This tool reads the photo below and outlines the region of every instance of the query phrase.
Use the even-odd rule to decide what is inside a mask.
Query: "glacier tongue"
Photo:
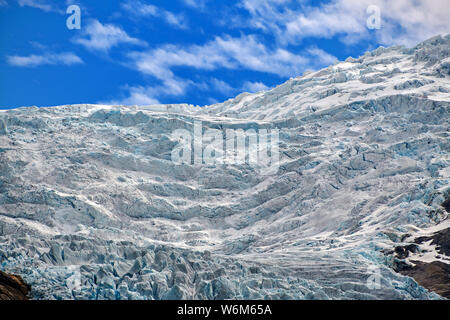
[[[322,70],[293,79],[267,92],[244,94],[223,103],[205,107],[185,105],[131,106],[79,105],[45,108],[21,108],[0,113],[0,268],[22,276],[31,285],[35,299],[223,299],[238,298],[261,299],[426,299],[439,297],[420,286],[411,278],[396,273],[391,269],[394,257],[382,253],[400,243],[402,235],[443,223],[449,217],[442,204],[450,194],[449,177],[450,36],[432,38],[414,48],[380,48],[357,59],[352,58]],[[277,174],[265,175],[247,164],[209,165],[174,164],[170,157],[176,144],[171,133],[180,128],[194,133],[195,122],[201,122],[203,130],[278,129],[280,162]]]

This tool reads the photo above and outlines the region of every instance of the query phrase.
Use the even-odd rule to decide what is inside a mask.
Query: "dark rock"
[[[397,272],[404,274],[405,271],[409,270],[414,267],[410,264],[409,264],[403,260],[395,259],[393,263],[393,269]]]
[[[445,209],[446,211],[450,213],[450,194],[443,203],[442,205]]]
[[[395,251],[396,257],[400,259],[404,259],[408,257],[409,256],[409,252],[413,252],[413,253],[418,251],[418,247],[417,244],[408,244],[410,245],[402,246],[397,246],[394,251]]]
[[[412,261],[416,266],[399,270],[401,274],[412,277],[422,286],[446,298],[450,298],[450,265],[439,261],[435,261],[430,263],[426,263],[418,261]]]
[[[28,300],[27,296],[32,287],[28,286],[20,276],[12,275],[0,271],[0,300]]]
[[[448,228],[437,232],[431,236],[426,236],[415,239],[415,243],[421,244],[428,241],[432,240],[431,244],[436,246],[436,250],[441,254],[448,256],[450,256],[450,228]]]
[[[440,261],[435,261],[428,263],[417,261],[409,261],[413,264],[406,263],[404,259],[408,257],[410,252],[418,252],[418,244],[422,244],[431,240],[431,244],[436,246],[436,249],[441,255],[450,256],[450,228],[448,228],[435,233],[431,236],[423,236],[415,239],[413,244],[402,246],[397,246],[394,250],[395,258],[393,264],[393,268],[395,271],[407,276],[414,278],[420,285],[446,298],[450,298],[450,265]],[[443,205],[445,208],[445,201]]]

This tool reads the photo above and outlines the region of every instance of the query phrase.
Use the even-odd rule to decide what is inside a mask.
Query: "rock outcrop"
[[[0,300],[28,300],[28,295],[31,289],[29,285],[27,285],[21,277],[16,275],[11,275],[4,272],[0,271]]]
[[[422,286],[450,300],[450,264],[444,263],[439,261],[435,261],[428,263],[413,260],[410,262],[414,263],[414,266],[401,271],[402,274],[412,277]]]
[[[450,298],[450,227],[436,232],[429,236],[422,236],[415,238],[413,242],[405,245],[397,246],[393,252],[395,258],[394,269],[401,274],[412,277],[422,286],[446,298]],[[445,208],[446,202],[443,205]]]

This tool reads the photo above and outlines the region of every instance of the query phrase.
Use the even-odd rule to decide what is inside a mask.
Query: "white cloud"
[[[61,14],[65,14],[65,11],[60,8],[59,9],[59,4],[52,3],[51,1],[47,0],[16,0],[19,5],[19,6],[24,7],[26,6],[36,8],[41,10],[45,12],[55,12]],[[3,0],[0,0],[0,7],[2,4],[2,2],[7,2]]]
[[[183,0],[184,3],[188,6],[195,8],[203,8],[206,4],[207,0]]]
[[[252,18],[247,22],[251,26],[271,33],[275,33],[277,34],[281,32],[280,28],[282,24],[286,19],[291,20],[293,14],[290,10],[286,9],[286,4],[292,1],[288,0],[243,0],[240,4],[241,7],[248,11]]]
[[[164,16],[165,21],[173,26],[177,27],[181,29],[187,29],[188,27],[187,19],[182,15],[178,14],[175,14],[169,11],[163,11],[162,14],[163,18]]]
[[[398,0],[394,1],[380,0],[371,2],[381,7],[381,16],[383,19],[382,27],[378,35],[381,42],[388,45],[393,44],[402,44],[411,46],[438,34],[448,33],[450,30],[450,21],[449,17],[450,7],[450,1],[446,0],[435,0],[431,1],[427,0]],[[398,27],[400,26],[402,30],[399,32]]]
[[[154,16],[154,17],[158,16],[159,12],[159,11],[158,7],[150,4],[145,4],[139,1],[126,1],[121,4],[121,7],[129,13],[136,14],[134,15],[141,16]]]
[[[41,65],[67,65],[84,64],[83,60],[76,55],[69,52],[56,54],[52,53],[46,53],[42,55],[16,56],[8,56],[7,61],[10,65],[22,67],[35,67]]]
[[[208,97],[207,100],[207,104],[210,105],[218,104],[219,102],[216,98],[210,97]]]
[[[310,55],[316,59],[316,65],[330,65],[335,63],[339,60],[336,57],[330,54],[319,48],[315,47],[312,47],[307,49],[307,51]]]
[[[347,33],[364,34],[367,30],[365,23],[365,11],[358,13],[355,7],[351,8],[352,11],[347,12],[338,7],[336,4],[329,4],[319,8],[310,8],[303,14],[299,14],[296,19],[292,20],[286,24],[287,38],[290,40],[294,40],[301,39],[306,36],[327,38],[339,33]],[[363,8],[358,5],[357,8]]]
[[[328,38],[339,35],[342,41],[351,43],[373,36],[381,43],[387,45],[397,44],[412,45],[438,34],[448,33],[450,29],[448,14],[450,10],[450,1],[446,0],[359,0],[332,0],[313,7],[303,4],[299,10],[287,10],[282,4],[293,2],[289,0],[243,0],[242,5],[249,13],[251,17],[248,24],[253,28],[257,28],[269,33],[275,34],[280,43],[297,43],[308,37]],[[369,5],[375,5],[380,8],[382,21],[381,28],[373,33],[368,29],[366,23],[369,16],[366,11]]]
[[[270,88],[263,83],[264,82],[256,81],[257,82],[245,81],[241,87],[232,87],[231,85],[224,81],[216,78],[212,78],[210,82],[212,89],[225,95],[230,96],[238,94],[242,92],[246,92],[253,93],[267,90]]]
[[[110,24],[103,24],[96,20],[92,20],[83,30],[83,35],[72,40],[78,44],[83,45],[86,49],[96,51],[107,52],[113,47],[123,44],[141,45],[147,45],[144,41],[129,36],[121,27]]]
[[[130,1],[130,0],[121,4],[121,7],[130,14],[136,17],[148,17],[161,18],[167,23],[175,27],[182,29],[186,29],[188,26],[187,20],[184,15],[172,13],[172,12],[159,8],[154,5],[142,3],[141,1]]]
[[[99,102],[100,104],[115,105],[149,105],[160,104],[157,98],[152,97],[153,91],[150,87],[144,87],[140,86],[136,87],[125,86],[124,89],[128,92],[128,96],[122,99],[118,99],[104,102]]]
[[[280,48],[270,49],[260,42],[252,35],[245,35],[238,38],[234,38],[229,36],[217,37],[213,40],[202,45],[195,45],[184,47],[172,45],[168,45],[146,52],[134,52],[129,55],[132,60],[132,66],[139,71],[145,74],[151,75],[159,79],[165,79],[173,76],[172,68],[182,66],[205,70],[214,70],[219,68],[234,69],[244,69],[274,74],[285,77],[298,75],[307,67],[315,66],[319,67],[327,63],[330,59],[330,55],[326,55],[323,51],[314,50],[307,52],[303,55],[297,55],[285,49]]]
[[[124,105],[146,105],[159,104],[159,97],[176,96],[181,96],[185,94],[188,87],[191,86],[195,86],[194,81],[175,78],[169,78],[162,81],[160,85],[150,86],[131,86],[127,85],[121,89],[125,92],[125,97],[123,98],[105,102],[101,102],[105,104]]]
[[[263,91],[271,89],[262,82],[255,82],[245,81],[241,87],[235,88],[226,82],[216,78],[211,78],[210,81],[202,83],[195,83],[190,80],[177,79],[164,80],[161,85],[151,86],[125,86],[121,89],[125,92],[125,97],[108,101],[99,102],[100,104],[117,105],[145,105],[160,104],[159,98],[170,96],[181,96],[185,94],[188,88],[195,88],[199,90],[206,91],[214,90],[226,96],[230,96],[238,94],[242,92],[249,92],[251,93]],[[217,103],[218,101],[211,98],[207,101],[211,104]]]
[[[7,6],[8,4],[6,0],[0,0],[0,7],[3,6]]]
[[[182,0],[183,3],[187,6],[191,8],[202,12],[206,12],[207,8],[208,10],[207,4],[208,6],[208,2],[213,2],[210,0]]]
[[[216,78],[212,78],[210,82],[211,85],[214,90],[225,95],[229,95],[235,93],[236,91],[236,89],[234,88],[226,82],[222,80]]]
[[[26,6],[37,8],[42,10],[48,12],[53,10],[52,6],[46,1],[38,0],[17,0],[18,3],[21,7]]]
[[[265,91],[269,89],[270,88],[263,83],[261,82],[255,82],[245,81],[242,87],[242,91],[253,93],[263,91]]]
[[[257,40],[256,36],[250,35],[237,38],[229,36],[218,37],[202,45],[179,46],[175,45],[167,45],[144,52],[132,52],[127,55],[130,59],[128,66],[146,75],[150,75],[159,80],[161,84],[157,86],[137,87],[126,87],[128,97],[119,101],[123,103],[138,104],[134,101],[158,101],[161,96],[183,96],[189,87],[195,87],[200,90],[205,90],[205,87],[212,89],[225,95],[237,94],[243,90],[251,92],[265,90],[269,88],[261,82],[245,82],[241,88],[235,88],[222,80],[213,77],[208,83],[198,84],[191,80],[178,78],[175,73],[177,67],[184,67],[208,71],[213,71],[219,69],[246,70],[275,74],[284,77],[300,75],[305,69],[313,67],[317,68],[328,65],[330,61],[334,62],[336,58],[317,48],[310,48],[304,51],[301,56],[280,48],[271,49]]]

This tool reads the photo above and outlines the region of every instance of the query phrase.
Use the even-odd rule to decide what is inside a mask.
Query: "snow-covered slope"
[[[372,299],[388,298],[426,299],[439,297],[418,285],[414,280],[393,272],[394,256],[385,254],[403,240],[402,235],[448,226],[448,214],[442,206],[450,191],[450,129],[450,36],[432,38],[412,49],[399,48],[378,49],[357,59],[351,58],[328,68],[293,79],[267,92],[241,95],[224,103],[205,107],[185,105],[129,106],[78,105],[47,108],[21,108],[0,113],[0,268],[22,276],[31,285],[33,298],[121,299],[214,298],[286,299],[339,298]],[[194,132],[194,123],[199,121],[206,129],[279,129],[280,164],[276,174],[264,175],[250,165],[178,165],[170,159],[177,142],[171,134],[179,128]],[[448,263],[447,257],[427,256],[428,260],[439,259]]]

